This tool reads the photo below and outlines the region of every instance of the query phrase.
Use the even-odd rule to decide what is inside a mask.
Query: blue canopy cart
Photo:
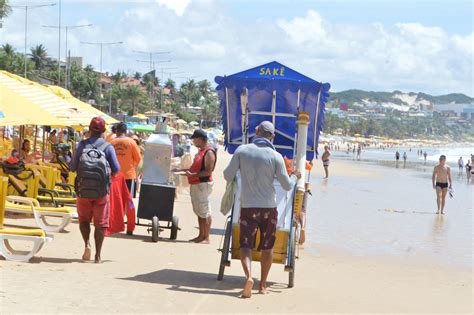
[[[304,175],[304,162],[313,160],[317,155],[318,138],[323,127],[325,103],[329,95],[330,84],[316,81],[275,61],[225,77],[216,76],[216,80],[224,131],[224,144],[227,151],[232,154],[240,144],[247,144],[254,135],[256,127],[264,120],[271,121],[275,127],[274,145],[277,151],[293,161],[293,168],[300,170]],[[276,238],[273,254],[274,263],[285,264],[285,271],[289,271],[289,287],[293,287],[294,281],[298,228],[296,220],[302,205],[304,185],[304,179],[298,182],[293,191],[285,192],[276,181],[278,212],[278,220]],[[227,221],[223,245],[221,249],[221,258],[218,279],[222,281],[225,267],[230,265],[229,255],[232,259],[240,259],[239,233],[240,201],[240,188],[238,183],[232,212]],[[260,252],[253,250],[252,257],[257,262],[260,258]]]

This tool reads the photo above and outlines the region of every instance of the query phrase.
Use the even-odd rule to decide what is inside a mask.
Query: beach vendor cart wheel
[[[152,219],[152,241],[154,242],[158,242],[159,236],[159,221],[157,216],[154,216]]]
[[[289,260],[290,262],[289,278],[288,285],[289,288],[293,288],[294,286],[295,271],[296,259],[296,249],[297,237],[296,233],[297,233],[296,227],[293,227],[292,230],[290,242],[290,253],[291,255]]]
[[[225,267],[229,265],[228,256],[230,248],[231,235],[232,231],[232,220],[228,220],[226,225],[224,241],[223,246],[221,250],[221,257],[218,276],[216,280],[220,281],[223,279]]]
[[[172,240],[176,240],[179,228],[179,219],[177,216],[173,216],[172,218],[171,227],[170,239]]]

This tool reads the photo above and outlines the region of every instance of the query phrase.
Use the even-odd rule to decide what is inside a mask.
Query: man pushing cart
[[[253,285],[251,273],[251,260],[261,261],[262,270],[258,293],[267,294],[266,281],[272,263],[285,264],[285,271],[289,272],[289,288],[294,286],[295,265],[299,231],[299,217],[306,192],[304,175],[306,160],[311,161],[316,155],[319,134],[323,127],[324,115],[324,105],[328,96],[330,85],[320,83],[276,62],[267,64],[225,77],[216,77],[217,89],[221,102],[221,108],[225,137],[225,148],[234,155],[224,174],[226,181],[235,181],[234,199],[231,214],[227,220],[218,277],[222,281],[225,268],[231,265],[229,258],[241,260],[245,275],[245,282],[241,297],[246,298],[251,297]],[[293,160],[291,176],[287,172],[282,155]]]

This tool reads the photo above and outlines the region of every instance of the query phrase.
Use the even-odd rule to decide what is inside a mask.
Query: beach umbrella
[[[138,132],[151,133],[155,131],[155,126],[153,125],[136,125],[132,127],[132,129],[134,132]]]
[[[148,117],[143,114],[139,114],[141,113],[137,114],[131,117],[133,117],[141,120],[145,120],[149,119]]]
[[[180,119],[176,120],[176,123],[179,124],[187,124],[187,122],[186,121],[182,119]]]
[[[189,124],[189,125],[194,126],[199,125],[199,123],[195,121],[191,121]]]

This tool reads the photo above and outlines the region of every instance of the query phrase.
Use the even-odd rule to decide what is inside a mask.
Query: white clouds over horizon
[[[104,49],[104,70],[145,71],[146,65],[134,61],[146,57],[135,54],[132,50],[153,51],[171,51],[171,55],[162,58],[174,60],[169,66],[176,66],[188,76],[212,81],[215,75],[230,74],[271,61],[276,60],[319,81],[330,82],[333,90],[338,91],[353,88],[368,90],[389,91],[398,90],[430,93],[436,95],[454,92],[461,92],[472,96],[473,32],[467,35],[453,34],[438,26],[428,26],[415,22],[386,25],[381,21],[368,24],[336,23],[327,19],[316,10],[311,9],[298,16],[284,16],[271,20],[263,18],[250,21],[241,18],[228,11],[224,3],[211,0],[200,1],[182,0],[175,1],[155,0],[155,4],[136,3],[114,18],[114,25],[77,15],[76,23],[88,21],[96,26],[89,29],[79,29],[69,34],[69,43],[73,55],[83,55],[86,62],[98,67],[98,49],[81,45],[79,41],[124,41],[124,45]],[[20,11],[6,20],[0,33],[2,42],[11,42],[18,50],[23,51],[23,19]],[[42,42],[53,56],[57,56],[57,34],[32,25],[29,32],[29,47]],[[36,15],[31,18],[29,25],[54,24],[54,18]]]

